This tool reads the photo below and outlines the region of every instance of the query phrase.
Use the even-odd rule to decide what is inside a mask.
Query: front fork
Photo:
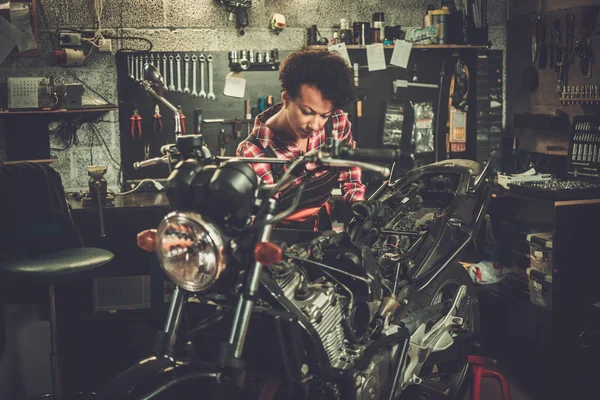
[[[178,328],[180,324],[184,306],[188,297],[188,292],[185,291],[176,286],[172,296],[164,328],[163,330],[158,332],[154,345],[154,354],[158,357],[163,356],[174,357],[174,347],[177,337]]]
[[[263,264],[255,260],[248,272],[248,276],[245,289],[239,299],[234,316],[233,323],[228,343],[230,356],[235,360],[239,360],[241,357],[255,301],[257,297],[260,284],[260,278],[263,266]],[[259,233],[259,242],[269,242],[273,228],[273,224],[268,224],[263,227]],[[269,198],[269,208],[264,219],[267,221],[272,219],[276,206],[275,200]]]

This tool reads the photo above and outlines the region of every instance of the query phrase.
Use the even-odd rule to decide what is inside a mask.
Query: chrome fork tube
[[[187,298],[187,293],[179,289],[179,287],[175,287],[170,304],[163,332],[158,333],[156,340],[154,353],[157,355],[172,355],[172,351],[177,337],[177,333],[180,323],[184,305]]]
[[[253,308],[258,292],[260,284],[260,278],[263,265],[255,260],[248,272],[248,276],[244,292],[241,295],[236,308],[233,324],[229,339],[229,343],[233,348],[233,356],[240,359],[246,337]],[[269,224],[263,227],[259,234],[259,242],[269,242],[273,226]],[[269,209],[265,217],[265,221],[272,219],[276,204],[274,200],[270,199]]]

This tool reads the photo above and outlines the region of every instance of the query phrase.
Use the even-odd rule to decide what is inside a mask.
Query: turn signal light
[[[149,252],[156,252],[156,235],[157,229],[148,229],[150,230],[145,230],[137,234],[137,246],[142,249]]]
[[[254,259],[264,265],[269,265],[279,263],[283,260],[283,252],[281,248],[277,245],[271,242],[260,242],[255,245],[254,254]]]

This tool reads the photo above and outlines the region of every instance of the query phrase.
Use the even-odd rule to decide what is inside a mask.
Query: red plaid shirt
[[[277,104],[256,117],[252,133],[260,142],[264,149],[270,145],[278,159],[296,159],[302,155],[303,151],[293,144],[283,142],[265,123],[269,118],[281,109],[282,104]],[[340,170],[339,179],[344,201],[348,204],[365,199],[365,186],[361,181],[362,172],[360,168],[354,167]],[[351,124],[344,113],[340,110],[335,110],[331,116],[333,124],[333,130],[338,132],[339,141],[344,141],[351,145],[354,143],[351,131]],[[265,157],[263,150],[245,139],[238,146],[236,154],[241,157]],[[265,184],[273,184],[274,181],[270,165],[266,163],[252,163],[252,167]],[[308,138],[308,151],[319,148],[325,143],[326,138],[325,129],[320,130]],[[307,174],[303,172],[293,183],[292,187],[300,184]],[[305,166],[308,171],[315,169],[316,165],[310,163]],[[325,173],[324,171],[316,174],[315,176]]]

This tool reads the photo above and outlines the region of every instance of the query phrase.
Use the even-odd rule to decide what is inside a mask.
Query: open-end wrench
[[[206,93],[204,88],[205,76],[205,65],[204,60],[205,62],[205,57],[202,53],[199,57],[200,67],[200,85],[201,91],[200,89],[199,96],[200,98],[204,98],[206,97]]]
[[[215,96],[213,88],[213,66],[212,62],[213,60],[213,56],[208,54],[207,59],[208,64],[209,84],[209,92],[207,95],[207,99],[211,100],[215,100]]]
[[[156,54],[156,60],[154,65],[158,73],[162,76],[160,66],[161,62],[161,58],[159,54]]]
[[[192,62],[192,88],[191,97],[195,97],[194,98],[198,97],[198,94],[196,90],[197,86],[197,57],[194,53],[191,58]]]
[[[170,85],[168,86],[170,91],[175,91],[174,80],[174,66],[173,62],[174,58],[173,55],[170,55],[169,58],[170,78]]]
[[[178,53],[176,57],[177,65],[177,90],[175,90],[179,93],[182,93],[181,80],[181,57]]]
[[[185,87],[183,91],[185,94],[189,94],[190,93],[189,84],[189,64],[190,58],[188,54],[185,54],[184,58],[185,76]]]
[[[167,56],[164,54],[163,53],[162,60],[162,74],[164,81],[165,88],[168,88],[167,79]]]
[[[128,77],[131,78],[132,78],[132,70],[131,55],[128,55],[127,57],[127,61]]]
[[[134,59],[134,68],[135,66],[134,79],[137,81],[139,81],[139,60],[138,56],[135,56]]]
[[[150,65],[153,65],[154,67],[154,54],[151,54],[149,60]]]
[[[144,66],[149,63],[149,57],[150,56],[146,55],[144,57]],[[142,71],[144,70],[142,67]],[[142,74],[143,76],[143,73]]]
[[[139,56],[139,74],[138,81],[141,81],[143,78],[143,73],[144,61],[143,56]]]

